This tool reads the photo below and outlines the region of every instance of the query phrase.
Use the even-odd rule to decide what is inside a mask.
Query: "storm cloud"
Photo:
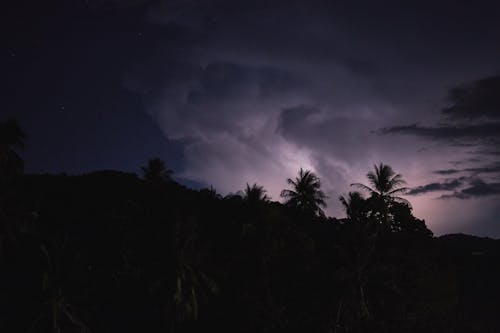
[[[292,177],[300,167],[312,169],[319,175],[330,199],[328,213],[335,215],[344,214],[335,198],[350,191],[349,183],[366,181],[366,173],[374,163],[384,162],[393,166],[411,185],[426,184],[413,189],[413,194],[421,193],[415,205],[416,213],[432,214],[438,208],[426,209],[433,197],[425,194],[441,190],[453,193],[468,184],[455,180],[431,179],[440,170],[447,170],[452,175],[449,156],[455,161],[469,160],[470,151],[493,147],[498,137],[500,123],[488,105],[494,103],[495,80],[491,78],[478,82],[473,80],[495,70],[500,47],[485,44],[475,36],[485,33],[500,37],[500,29],[490,29],[496,19],[495,12],[486,5],[476,12],[446,3],[430,7],[417,3],[403,6],[397,1],[383,6],[377,3],[342,5],[325,1],[234,2],[218,0],[214,1],[161,1],[151,6],[147,13],[149,22],[170,34],[140,65],[130,66],[122,83],[127,89],[141,96],[147,113],[151,115],[168,138],[185,142],[182,168],[177,171],[180,176],[215,187],[222,192],[235,192],[248,183],[257,182],[265,186],[274,199],[278,199],[287,177]],[[493,49],[481,62],[471,65],[469,60],[475,53]],[[472,116],[470,110],[479,99],[483,103],[480,116]],[[464,165],[455,172],[473,172],[468,169],[485,167],[485,165]],[[478,18],[473,26],[456,22],[469,22],[471,15]],[[443,101],[444,87],[451,87],[448,98]],[[474,123],[459,122],[453,119],[475,119]],[[449,38],[458,33],[462,38]],[[475,31],[469,35],[460,31]]]
[[[345,214],[336,198],[352,190],[350,183],[367,183],[366,173],[381,161],[392,166],[419,195],[410,196],[415,215],[426,220],[435,234],[475,230],[500,236],[500,228],[493,225],[498,214],[496,188],[500,175],[498,168],[500,160],[498,100],[500,45],[500,6],[495,2],[458,3],[454,1],[371,1],[341,2],[322,0],[231,1],[227,0],[94,0],[90,1],[50,2],[8,2],[3,30],[8,32],[2,62],[7,116],[17,117],[30,137],[25,155],[28,172],[63,172],[78,173],[110,168],[137,172],[148,157],[162,157],[177,179],[189,186],[213,186],[222,194],[240,191],[248,182],[263,185],[274,200],[301,166],[317,173],[329,197],[327,214],[341,217]],[[438,196],[450,196],[449,200],[436,200]]]

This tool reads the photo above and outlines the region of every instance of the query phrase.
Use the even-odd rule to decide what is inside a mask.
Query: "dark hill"
[[[500,298],[499,241],[464,235],[450,235],[433,238],[421,227],[423,222],[400,211],[397,231],[378,230],[378,226],[309,215],[274,202],[250,201],[240,196],[222,197],[210,189],[194,191],[171,181],[159,184],[145,181],[132,174],[113,171],[103,171],[84,175],[27,175],[1,188],[0,271],[0,330],[7,332],[88,332],[195,332],[203,330],[225,332],[496,332],[500,329],[497,313]],[[419,228],[403,227],[409,223],[418,224]]]

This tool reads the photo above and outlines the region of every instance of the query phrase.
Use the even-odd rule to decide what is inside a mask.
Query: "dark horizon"
[[[500,238],[500,62],[500,5],[494,1],[483,1],[473,4],[458,4],[452,1],[426,2],[363,2],[346,4],[318,0],[312,1],[234,2],[228,1],[106,0],[37,2],[31,0],[10,2],[3,11],[2,28],[5,35],[2,56],[3,89],[5,98],[0,120],[15,116],[28,136],[24,156],[27,173],[83,173],[105,169],[138,172],[148,158],[160,156],[182,181],[190,187],[214,187],[223,194],[242,190],[246,183],[264,185],[273,200],[280,200],[279,193],[301,166],[318,174],[328,198],[327,215],[345,216],[337,198],[350,192],[350,183],[363,181],[367,172],[380,162],[389,164],[407,180],[415,216],[423,218],[435,234],[462,233]]]
[[[0,326],[10,332],[200,332],[316,332],[361,333],[438,332],[442,333],[497,332],[500,328],[499,315],[500,241],[466,235],[451,235],[435,237],[424,221],[413,215],[406,201],[396,195],[404,189],[402,180],[388,165],[378,164],[363,183],[355,186],[365,194],[353,192],[340,200],[346,212],[346,219],[325,218],[325,195],[319,178],[314,172],[302,169],[287,181],[288,185],[281,194],[283,204],[271,202],[265,189],[257,184],[248,184],[241,195],[222,196],[211,189],[191,190],[172,181],[172,173],[161,159],[149,159],[140,176],[122,172],[97,172],[81,176],[52,175],[30,176],[21,174],[21,162],[10,149],[15,143],[22,144],[22,138],[14,123],[0,124],[2,143],[6,140],[5,132],[13,134],[0,160],[0,283],[4,286],[0,300]]]

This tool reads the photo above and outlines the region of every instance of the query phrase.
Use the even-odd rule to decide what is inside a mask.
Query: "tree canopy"
[[[324,216],[323,208],[327,206],[325,201],[327,197],[321,189],[321,184],[319,179],[316,174],[311,171],[300,168],[298,175],[295,179],[287,178],[287,184],[291,185],[291,189],[284,189],[281,193],[281,197],[285,198],[285,205],[292,207],[302,212],[312,214],[316,216]]]
[[[164,161],[159,158],[153,158],[148,160],[148,164],[142,168],[143,175],[145,180],[151,183],[159,184],[172,181],[172,177],[173,171],[167,168]]]

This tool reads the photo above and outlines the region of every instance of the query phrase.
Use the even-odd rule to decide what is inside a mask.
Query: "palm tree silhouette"
[[[17,151],[24,148],[24,145],[26,136],[15,119],[9,119],[3,122],[0,122],[0,179],[4,180],[20,174],[24,171],[24,163]]]
[[[368,211],[368,205],[367,200],[363,197],[361,193],[356,191],[354,192],[349,192],[348,197],[340,196],[339,200],[344,208],[348,219],[352,222],[362,222],[367,219]]]
[[[166,168],[164,161],[159,158],[153,158],[149,160],[147,166],[142,167],[143,174],[145,180],[151,183],[159,184],[168,182],[172,181],[171,176],[173,172],[172,170]]]
[[[260,202],[264,201],[265,202],[270,200],[270,197],[265,193],[267,192],[264,188],[264,187],[259,185],[255,183],[251,186],[247,183],[244,192],[244,199],[249,202]]]
[[[392,202],[402,202],[411,207],[410,203],[406,199],[396,196],[397,194],[407,192],[405,191],[409,188],[401,186],[406,184],[406,183],[400,174],[396,174],[390,166],[382,163],[378,165],[374,165],[374,171],[367,172],[367,177],[372,187],[359,183],[350,184],[351,186],[355,186],[370,193],[372,199],[382,214],[382,221],[386,226],[388,223],[388,215],[389,207]]]
[[[314,173],[309,170],[304,170],[300,168],[298,176],[294,179],[288,178],[287,183],[292,186],[292,189],[284,189],[281,193],[281,197],[286,199],[285,205],[296,208],[303,212],[310,213],[316,216],[324,217],[325,215],[321,207],[326,207],[325,199],[328,198],[320,188],[321,184],[319,179]]]

